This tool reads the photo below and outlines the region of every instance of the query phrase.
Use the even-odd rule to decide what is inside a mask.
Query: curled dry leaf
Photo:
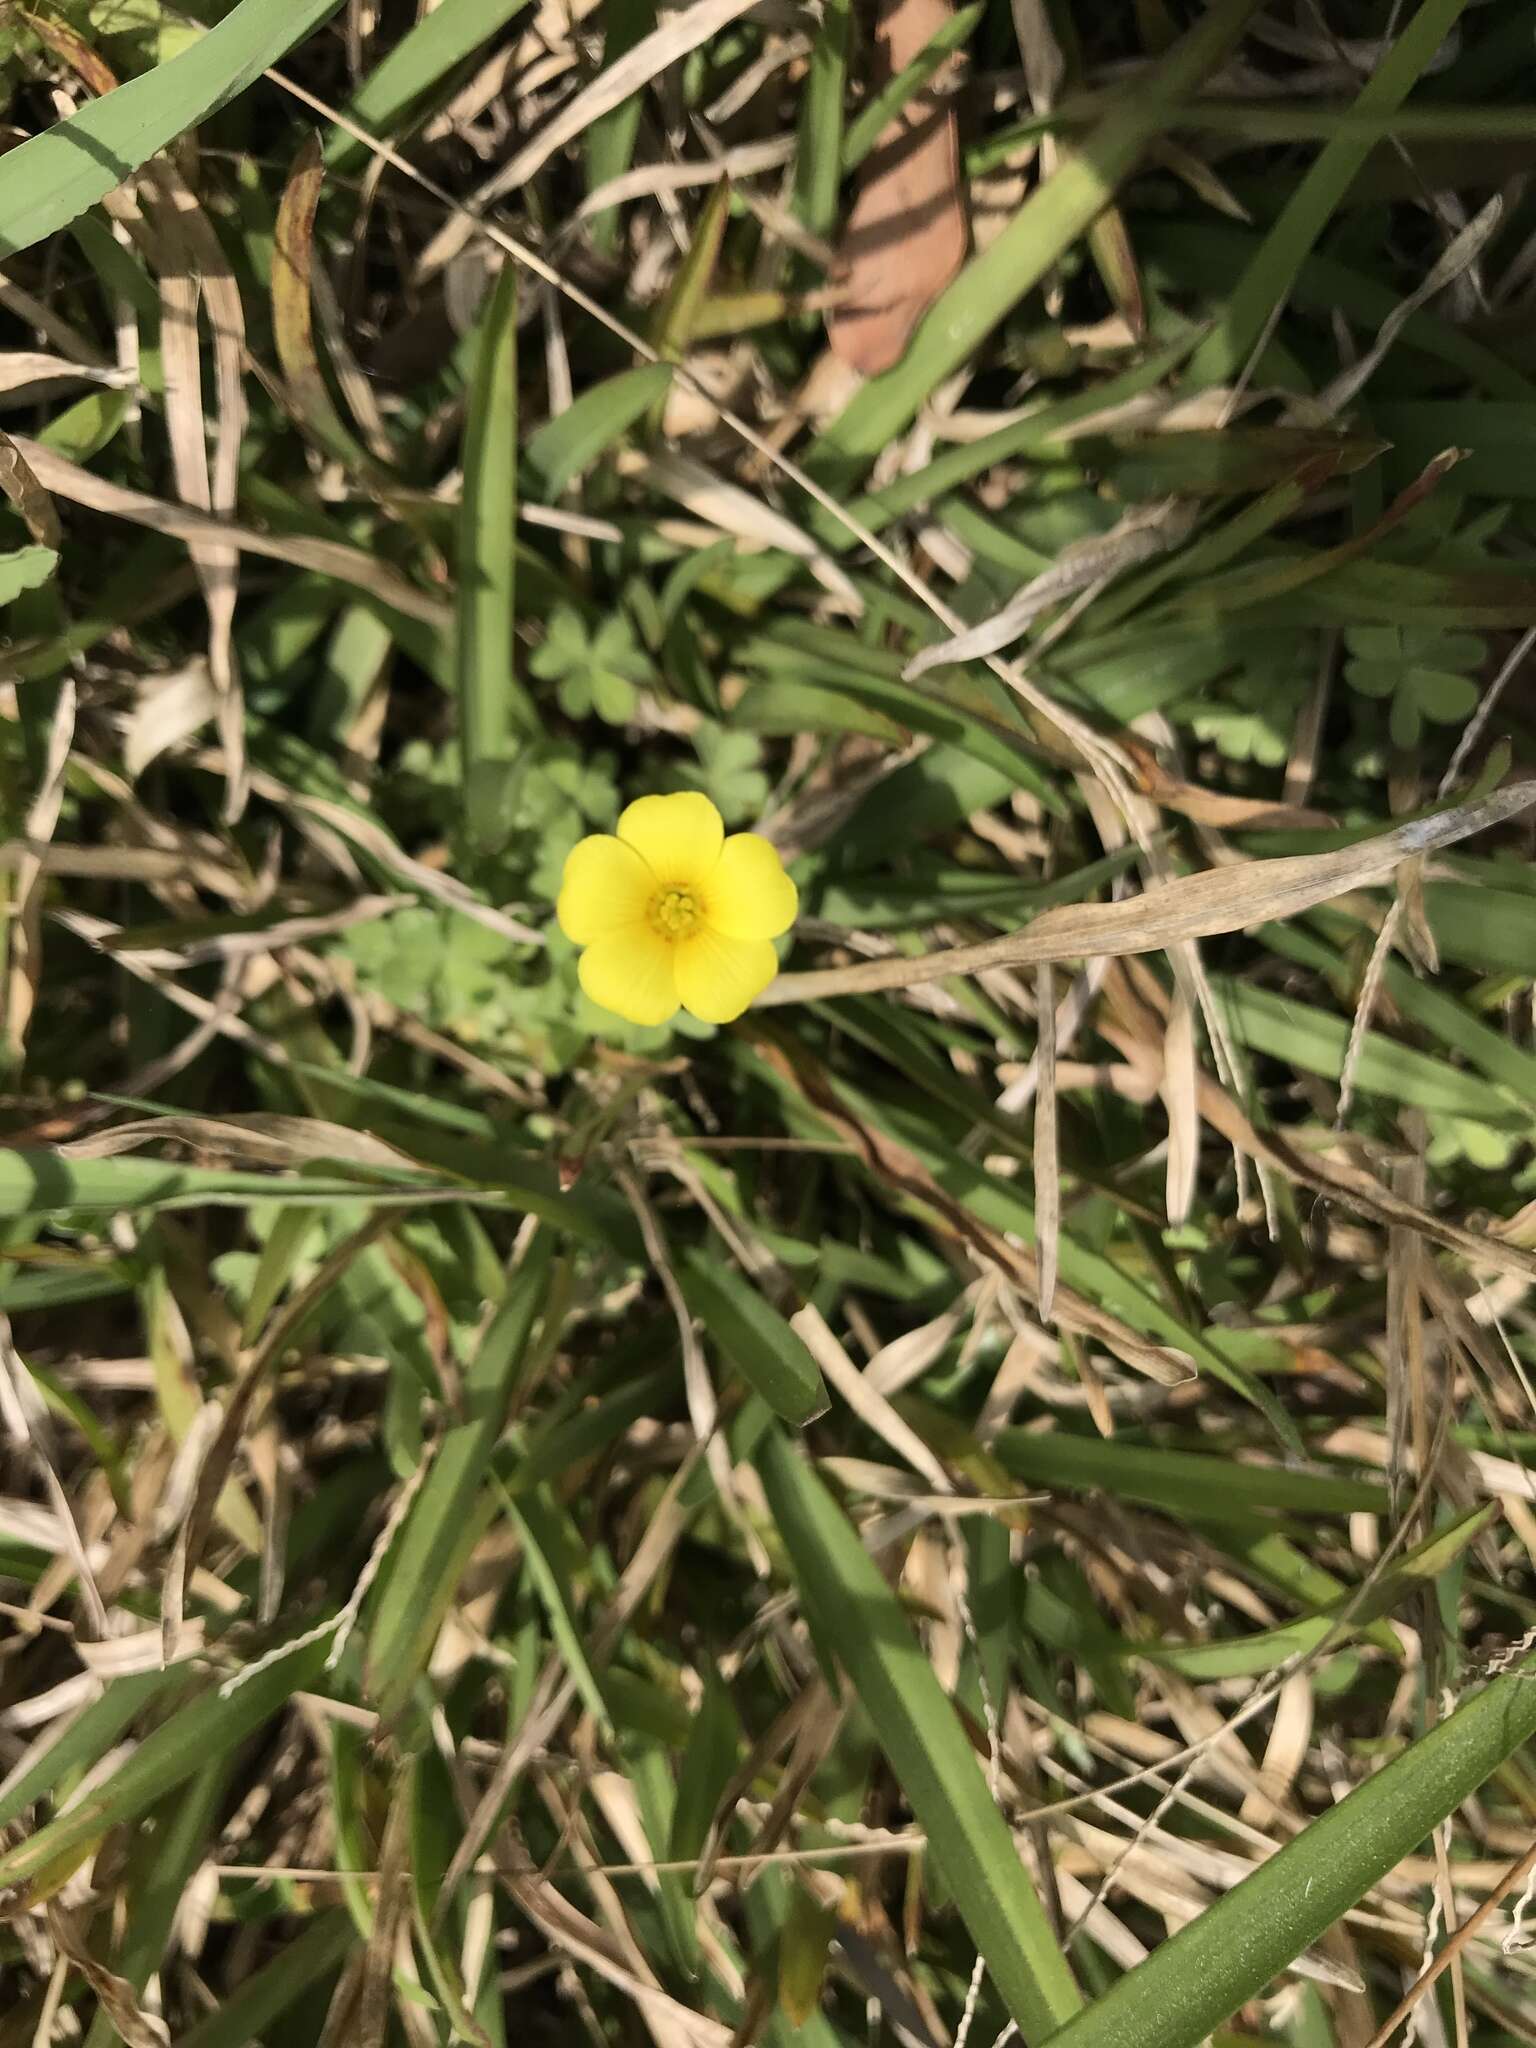
[[[130,779],[137,780],[151,762],[197,732],[216,713],[218,697],[205,655],[173,671],[143,676],[137,686],[135,703],[123,726],[123,765]]]
[[[168,2048],[170,2033],[163,2021],[143,2008],[130,1981],[109,1969],[95,1957],[80,1919],[57,1898],[49,1898],[45,1908],[48,1930],[59,1955],[86,1980],[98,2002],[99,2009],[128,2048]]]
[[[836,357],[867,375],[877,375],[898,361],[917,322],[959,270],[967,251],[968,231],[961,176],[955,101],[944,89],[948,65],[892,119],[862,167],[859,189],[840,247],[847,291],[827,322],[829,343]],[[878,89],[917,58],[952,15],[948,0],[882,0],[876,36],[874,89]]]
[[[129,1121],[89,1138],[71,1141],[59,1148],[62,1157],[100,1159],[174,1142],[253,1167],[290,1167],[324,1159],[384,1170],[417,1170],[409,1156],[367,1133],[321,1120],[273,1113],[251,1113],[217,1117],[170,1115]]]
[[[0,490],[25,523],[34,541],[42,546],[58,549],[62,536],[60,523],[51,498],[16,442],[0,431]]]
[[[993,654],[1022,637],[1032,621],[1052,605],[1179,546],[1192,530],[1197,516],[1193,507],[1171,498],[1131,508],[1109,532],[1069,543],[1050,567],[1027,582],[1006,605],[987,619],[949,639],[922,650],[903,670],[904,680],[913,680],[937,667]]]

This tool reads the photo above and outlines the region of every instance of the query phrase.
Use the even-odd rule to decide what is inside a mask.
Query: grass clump
[[[0,2043],[176,2044],[917,2043],[1382,2048],[1400,2029],[1467,2048],[1530,2040],[1535,1601],[1536,947],[1529,145],[1536,132],[1536,6],[918,4],[862,9],[443,0],[436,7],[63,0],[0,21],[13,144],[0,161],[2,1128],[0,1135]],[[713,820],[681,866],[635,820]],[[609,945],[620,896],[646,934],[627,979]]]

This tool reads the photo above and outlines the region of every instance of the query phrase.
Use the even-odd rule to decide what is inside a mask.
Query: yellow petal
[[[567,857],[556,907],[557,919],[564,934],[577,944],[589,944],[605,933],[642,921],[655,880],[636,851],[618,838],[608,835],[592,835],[579,842]]]
[[[677,990],[683,1004],[701,1022],[726,1023],[740,1015],[777,974],[779,964],[773,946],[763,939],[745,940],[726,936],[707,925],[674,948]]]
[[[707,797],[693,791],[669,795],[643,797],[630,804],[619,817],[618,836],[641,855],[659,882],[670,885],[697,885],[702,883],[720,856],[724,829],[716,807]]]
[[[592,1001],[634,1024],[656,1026],[666,1022],[675,1013],[679,1000],[674,968],[674,949],[642,923],[603,934],[581,954],[578,969],[580,984]]]
[[[797,888],[784,870],[779,852],[766,838],[754,833],[739,833],[727,838],[707,884],[707,917],[712,928],[732,938],[765,939],[781,936],[794,921],[798,906]]]

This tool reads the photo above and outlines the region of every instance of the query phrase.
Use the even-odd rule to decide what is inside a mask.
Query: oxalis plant
[[[54,0],[0,16],[10,135],[0,162],[0,806],[4,811],[0,1195],[0,2038],[46,2047],[563,2045],[1219,2048],[1497,2048],[1531,2039],[1536,1941],[1536,1320],[1536,764],[1529,320],[1536,5],[883,0],[869,4]]]

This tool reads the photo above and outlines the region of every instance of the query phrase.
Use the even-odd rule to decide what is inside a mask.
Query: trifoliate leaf
[[[529,660],[534,675],[554,682],[560,707],[573,719],[595,715],[609,724],[622,725],[634,714],[636,686],[650,681],[653,669],[626,616],[612,616],[594,628],[571,607],[560,606],[547,623],[545,640]]]

